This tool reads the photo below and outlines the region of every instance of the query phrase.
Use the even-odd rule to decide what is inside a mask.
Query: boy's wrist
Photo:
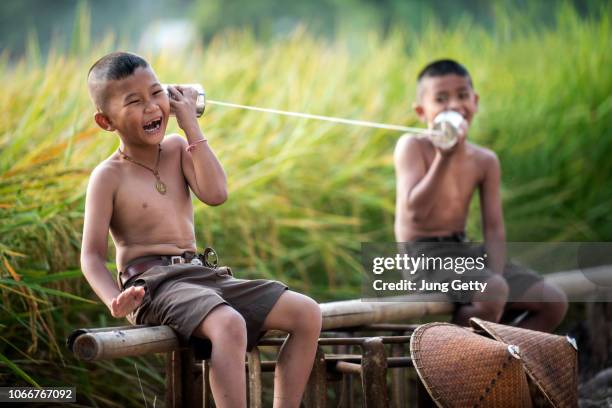
[[[188,141],[191,144],[199,140],[204,138],[203,134],[199,126],[196,121],[196,123],[188,126],[185,126],[182,130],[184,131]]]
[[[450,154],[446,154],[441,151],[438,149],[436,149],[434,159],[434,161],[437,161],[441,163],[442,164],[448,163],[451,155]]]
[[[190,152],[194,150],[197,146],[198,144],[207,142],[207,139],[203,138],[202,138],[188,145],[188,146],[185,150],[187,151],[185,152]]]

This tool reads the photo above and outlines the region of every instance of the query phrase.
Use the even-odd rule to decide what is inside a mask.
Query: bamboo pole
[[[445,302],[425,302],[403,301],[399,302],[381,301],[376,302],[372,301],[365,302],[360,300],[348,300],[343,301],[324,303],[320,305],[323,317],[323,329],[329,329],[359,326],[369,324],[421,318],[428,315],[447,314],[452,312],[453,308],[452,304]]]
[[[592,294],[601,289],[612,289],[612,265],[601,266],[570,271],[552,273],[546,275],[546,281],[554,284],[566,293],[569,299],[582,300],[588,295]]]
[[[150,327],[117,330],[101,331],[83,334],[77,337],[74,342],[73,351],[78,358],[88,361],[103,359],[108,359],[147,354],[173,351],[179,349],[179,342],[173,330],[168,326],[152,326]]]
[[[72,348],[77,358],[88,361],[172,351],[179,348],[179,342],[173,330],[167,326],[134,327],[132,328],[123,326],[119,328],[93,329],[77,336]],[[454,307],[448,302],[432,301],[405,301],[410,298],[394,297],[389,299],[402,301],[363,301],[359,299],[324,303],[320,305],[323,316],[323,329],[329,329],[350,327],[422,318],[429,315],[441,315],[451,313]],[[585,296],[596,291],[602,285],[612,286],[612,265],[590,269],[561,272],[546,275],[546,281],[555,284],[567,294],[570,299]],[[439,299],[438,295],[432,295],[431,299]]]

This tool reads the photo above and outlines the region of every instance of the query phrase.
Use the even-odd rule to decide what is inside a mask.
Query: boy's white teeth
[[[161,119],[159,119],[150,122],[143,126],[143,129],[147,132],[154,132],[158,130],[161,126]]]

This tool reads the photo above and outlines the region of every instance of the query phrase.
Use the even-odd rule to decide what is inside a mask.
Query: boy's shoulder
[[[399,158],[410,152],[417,154],[422,153],[429,147],[433,147],[429,141],[424,138],[416,136],[408,133],[401,136],[398,140],[395,147],[394,154],[397,160]]]
[[[112,195],[115,191],[122,174],[119,154],[114,151],[111,155],[94,167],[90,175],[87,194],[89,195],[95,192],[97,197],[101,194],[107,194]]]
[[[412,147],[421,146],[425,140],[422,138],[409,133],[405,133],[398,140],[396,144],[396,150],[401,150]]]
[[[173,133],[166,136],[162,142],[162,148],[177,149],[183,147],[187,147],[188,145],[187,141],[182,137],[178,134]]]
[[[120,176],[121,169],[120,162],[120,158],[119,154],[115,150],[111,155],[95,166],[91,173],[91,179],[108,178],[109,180],[113,180]]]
[[[479,162],[484,165],[491,166],[499,166],[499,160],[497,154],[491,149],[475,144],[471,142],[466,142],[469,149],[468,153],[471,157]]]

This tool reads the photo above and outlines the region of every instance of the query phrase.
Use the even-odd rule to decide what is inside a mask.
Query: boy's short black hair
[[[130,75],[139,67],[145,68],[149,66],[146,60],[139,56],[138,55],[126,52],[115,52],[104,56],[95,62],[91,67],[87,76],[95,75],[96,79],[101,80],[120,80]]]
[[[473,88],[473,85],[471,77],[467,69],[463,65],[452,59],[440,59],[432,62],[425,66],[419,73],[417,77],[417,83],[419,86],[424,78],[433,77],[437,77],[454,74],[468,79],[471,87]]]
[[[127,52],[114,52],[104,56],[95,62],[88,71],[88,83],[91,96],[95,103],[99,108],[103,105],[104,97],[104,93],[101,84],[106,81],[113,80],[120,80],[132,75],[137,68],[145,68],[149,67],[148,62],[143,58],[135,54]]]

